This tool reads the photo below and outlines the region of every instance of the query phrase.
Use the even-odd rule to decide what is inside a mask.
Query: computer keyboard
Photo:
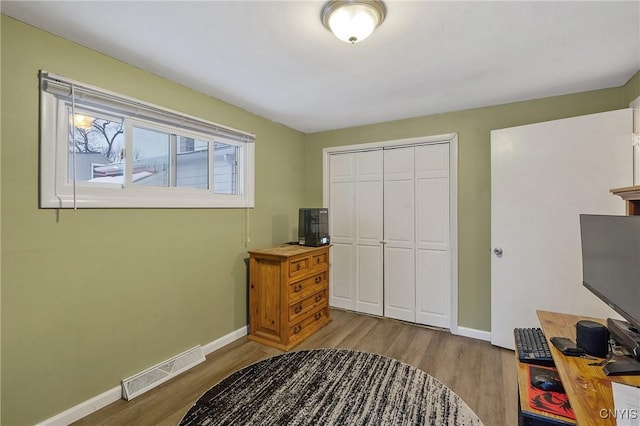
[[[542,331],[540,328],[514,328],[514,336],[517,355],[520,362],[549,366],[554,364],[548,344]]]

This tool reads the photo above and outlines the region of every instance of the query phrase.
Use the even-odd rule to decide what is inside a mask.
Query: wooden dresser
[[[309,247],[294,245],[285,245],[277,247],[250,251],[249,307],[250,323],[249,339],[287,351],[305,339],[330,321],[328,308],[329,276],[329,246],[317,247]]]

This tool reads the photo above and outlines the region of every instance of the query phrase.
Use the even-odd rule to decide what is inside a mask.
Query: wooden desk
[[[516,354],[516,362],[518,369],[519,405],[520,411],[522,417],[520,425],[526,426],[531,425],[575,425],[576,422],[568,418],[559,416],[543,411],[534,408],[529,405],[529,400],[528,396],[529,388],[529,374],[528,367],[530,364],[519,362],[517,358],[517,351]]]
[[[555,336],[568,337],[576,341],[576,331],[575,324],[581,320],[589,320],[599,322],[606,325],[606,320],[544,311],[536,311],[560,377],[576,416],[576,423],[582,426],[589,425],[616,425],[616,420],[605,411],[614,408],[611,380],[631,385],[640,386],[640,376],[606,376],[600,366],[590,366],[595,361],[576,357],[567,357],[557,350],[548,339]]]

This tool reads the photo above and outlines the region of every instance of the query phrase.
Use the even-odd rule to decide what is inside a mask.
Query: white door
[[[385,291],[385,316],[407,321],[415,322],[416,299],[415,262],[415,195],[414,162],[414,146],[384,150],[384,215],[385,255],[384,283]]]
[[[582,280],[579,217],[579,213],[624,214],[624,203],[620,198],[609,193],[610,188],[630,186],[632,182],[632,111],[628,109],[491,131],[491,204],[492,208],[491,231],[492,249],[502,250],[501,256],[492,253],[491,338],[493,344],[513,349],[513,328],[539,326],[535,310],[546,310],[600,317],[616,316],[608,307],[582,286]]]
[[[384,232],[385,237],[385,316],[417,323],[448,328],[450,324],[451,306],[451,271],[449,214],[450,210],[449,187],[449,144],[432,144],[426,145],[388,149],[384,150],[385,210]]]
[[[383,229],[383,150],[376,150],[356,153],[356,183],[355,200],[356,204],[355,237],[356,268],[355,287],[355,311],[383,316],[383,249],[382,245]]]
[[[449,150],[449,144],[434,144],[415,147],[416,227],[416,322],[446,328],[450,327],[451,305],[451,253],[450,249]]]
[[[350,153],[330,155],[330,164],[329,187],[331,203],[329,210],[329,230],[332,245],[331,252],[330,285],[330,306],[351,310],[355,309],[355,238],[355,153]]]
[[[382,211],[383,189],[383,163],[382,150],[374,150],[330,155],[330,195],[329,222],[332,245],[332,266],[330,270],[330,304],[333,306],[376,315],[383,315],[383,260],[382,239],[383,215]]]

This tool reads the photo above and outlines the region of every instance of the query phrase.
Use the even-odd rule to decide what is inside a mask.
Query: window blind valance
[[[108,109],[114,113],[123,113],[129,116],[161,122],[187,130],[223,137],[240,142],[251,143],[255,142],[255,135],[178,112],[174,111],[132,98],[72,80],[41,70],[39,74],[40,84],[40,89],[61,99],[76,103],[86,109],[98,109],[102,111]]]

